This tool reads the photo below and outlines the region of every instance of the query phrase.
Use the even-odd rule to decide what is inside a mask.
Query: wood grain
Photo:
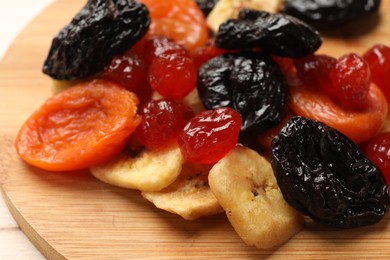
[[[188,258],[192,259],[217,258],[248,259],[310,259],[339,258],[390,259],[390,235],[389,216],[377,225],[351,230],[339,230],[327,228],[308,222],[305,229],[284,245],[274,250],[258,250],[244,244],[231,227],[224,215],[213,216],[190,222],[155,208],[141,198],[139,192],[112,187],[96,180],[86,171],[59,173],[46,172],[29,166],[23,163],[14,152],[13,141],[20,125],[50,94],[50,79],[41,73],[41,67],[48,50],[52,38],[62,26],[69,22],[71,18],[82,5],[84,1],[74,0],[60,0],[51,6],[29,25],[15,41],[0,64],[0,142],[1,146],[0,169],[0,181],[7,204],[14,217],[23,230],[41,252],[50,259],[129,259],[133,258],[174,259]],[[319,52],[339,56],[348,52],[361,53],[374,43],[380,42],[390,45],[390,1],[383,1],[381,14],[352,27],[339,28],[338,32],[326,33],[325,43]],[[363,30],[365,34],[356,33],[356,29]]]

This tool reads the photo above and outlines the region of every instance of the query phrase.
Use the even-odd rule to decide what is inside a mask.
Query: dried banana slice
[[[253,150],[242,146],[238,146],[216,164],[211,170],[209,174],[209,183],[211,189],[224,209],[230,222],[243,241],[249,245],[254,245],[259,248],[266,249],[282,244],[299,231],[303,225],[303,217],[296,211],[286,203],[275,179],[270,163]]]
[[[161,150],[145,150],[133,157],[126,153],[123,153],[113,160],[105,164],[95,166],[90,168],[90,172],[98,179],[104,182],[115,186],[132,189],[137,189],[143,191],[158,191],[168,186],[176,180],[182,169],[182,164],[184,163],[184,159],[180,151],[179,147],[177,145]]]
[[[283,0],[219,0],[213,9],[207,17],[207,24],[209,28],[215,32],[218,31],[219,25],[231,18],[237,18],[239,11],[244,8],[248,8],[258,10],[263,10],[268,12],[275,13],[280,10],[282,6]]]
[[[187,220],[193,220],[202,216],[207,216],[223,212],[223,210],[213,193],[212,193],[208,184],[208,174],[211,167],[212,166],[196,164],[189,164],[187,163],[183,165],[182,171],[176,181],[166,188],[158,192],[142,192],[142,196],[149,201],[153,203],[156,207],[181,216],[182,217]]]

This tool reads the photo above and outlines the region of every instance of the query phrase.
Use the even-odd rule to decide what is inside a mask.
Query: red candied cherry
[[[161,55],[175,55],[180,56],[189,57],[189,53],[188,51],[184,46],[177,43],[164,36],[155,36],[151,38],[146,40],[144,46],[144,55],[145,63],[149,66],[151,63],[153,59]]]
[[[175,142],[179,134],[187,123],[194,115],[194,114],[190,108],[183,104],[167,100],[155,100],[149,102],[144,105],[141,111],[142,120],[136,131],[139,142],[149,149],[157,149],[165,147]]]
[[[161,55],[155,58],[154,58],[149,68],[148,75],[148,81],[151,87],[164,97],[171,100],[178,100],[183,98],[191,92],[196,87],[197,71],[193,63],[192,59],[183,56],[167,55]]]
[[[216,163],[232,149],[236,146],[238,139],[242,122],[240,114],[231,108],[219,108],[219,109],[203,111],[189,121],[179,135],[178,142],[182,153],[188,162],[204,164],[209,164]]]
[[[294,63],[294,59],[286,57],[274,56],[272,56],[273,60],[278,64],[281,70],[284,75],[289,75],[293,72],[295,67]]]
[[[332,81],[331,89],[329,89],[335,99],[339,101],[343,107],[353,109],[362,109],[366,107],[367,103],[367,97],[371,81],[371,72],[368,63],[361,57],[356,54],[352,53],[343,56],[339,58],[334,68],[330,73],[330,77]]]
[[[387,182],[388,186],[390,186],[390,132],[386,132],[380,134],[373,138],[367,143],[366,148],[366,154],[369,159],[381,170]]]
[[[372,80],[382,91],[386,97],[388,102],[390,102],[390,47],[382,44],[375,45],[366,52],[363,57],[368,63],[370,67],[372,76]]]
[[[313,89],[319,88],[321,90],[325,91],[332,85],[332,81],[330,77],[330,73],[334,68],[337,62],[337,59],[326,55],[316,55],[312,54],[314,55],[309,55],[303,58],[298,59],[294,60],[294,63],[297,71],[297,75],[303,83],[306,86]]]
[[[191,55],[194,61],[194,63],[196,68],[200,68],[204,63],[211,59],[224,53],[230,52],[232,51],[216,48],[214,39],[209,39],[206,43],[206,44],[194,50]]]
[[[111,64],[106,67],[103,72],[101,76],[104,78],[116,81],[124,87],[130,91],[134,92],[138,97],[141,101],[145,101],[149,99],[151,95],[151,89],[147,81],[147,69],[144,63],[140,58],[140,57],[131,51],[129,51],[121,55],[115,56],[112,60]]]

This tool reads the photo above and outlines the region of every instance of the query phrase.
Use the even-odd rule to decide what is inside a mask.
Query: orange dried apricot
[[[80,169],[109,160],[123,149],[125,143],[140,122],[140,118],[137,114],[138,97],[132,93],[112,82],[104,80],[94,80],[77,85],[62,92],[50,98],[28,118],[21,128],[15,141],[15,147],[20,157],[28,163],[39,168],[52,171],[67,171]]]
[[[201,46],[208,40],[209,36],[206,22],[203,13],[193,0],[172,0],[168,1],[156,0],[140,0],[140,2],[144,3],[149,10],[152,22],[149,28],[149,35],[154,35],[165,36],[187,47],[190,52]]]
[[[293,86],[290,88],[291,96],[291,102],[290,106],[293,112],[294,112],[298,115],[317,120],[337,129],[356,143],[365,142],[378,133],[383,125],[387,115],[388,107],[386,99],[383,93],[375,84],[371,84],[368,93],[366,107],[360,110],[346,109],[341,106],[325,93],[300,85]]]

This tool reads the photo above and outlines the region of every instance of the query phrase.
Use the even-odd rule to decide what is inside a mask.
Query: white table
[[[21,30],[28,24],[31,19],[41,12],[45,7],[55,0],[0,0],[0,59],[3,57],[8,47]],[[0,259],[5,260],[25,260],[23,259],[34,260],[45,259],[24,234],[11,216],[2,196],[0,194]]]

